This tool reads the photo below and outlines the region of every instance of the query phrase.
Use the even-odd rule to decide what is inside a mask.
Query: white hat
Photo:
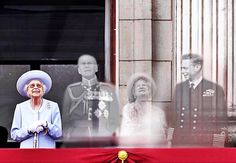
[[[34,80],[38,80],[43,83],[46,87],[45,92],[45,94],[48,93],[51,88],[52,84],[52,80],[50,76],[45,72],[40,70],[32,70],[30,71],[29,71],[20,76],[20,77],[17,82],[16,87],[17,87],[17,91],[18,91],[20,95],[28,97],[27,96],[27,94],[26,90],[24,90],[25,85],[29,83],[30,81]]]

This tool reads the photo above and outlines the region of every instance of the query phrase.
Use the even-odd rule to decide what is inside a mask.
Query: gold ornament
[[[124,150],[121,150],[120,152],[119,150],[118,157],[122,162],[123,163],[124,163],[124,162],[127,158],[128,157],[128,153]]]

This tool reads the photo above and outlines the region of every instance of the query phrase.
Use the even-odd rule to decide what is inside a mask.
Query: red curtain
[[[125,161],[125,163],[140,163],[163,162],[176,162],[180,163],[193,162],[209,162],[213,163],[218,162],[222,162],[227,163],[236,162],[236,149],[230,148],[211,148],[201,149],[197,148],[193,149],[173,149],[175,148],[167,149],[162,149],[140,148],[128,148],[124,149],[114,148],[73,148],[68,149],[0,149],[0,162],[9,163],[23,162],[28,163],[40,162],[41,163],[65,163],[78,163],[76,162],[85,163],[90,163],[94,162],[99,163],[118,163],[122,162],[118,158],[118,153],[120,150],[124,150],[128,153],[128,157]]]

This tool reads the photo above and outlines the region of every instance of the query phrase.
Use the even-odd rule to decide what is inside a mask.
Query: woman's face
[[[37,80],[34,80],[30,81],[30,82],[27,87],[27,93],[30,98],[41,97],[42,97],[44,93],[43,86],[41,82]]]
[[[139,79],[139,80],[135,82],[134,87],[134,96],[137,98],[142,98],[149,97],[151,92],[150,88],[151,86],[151,84],[145,80],[143,79]]]

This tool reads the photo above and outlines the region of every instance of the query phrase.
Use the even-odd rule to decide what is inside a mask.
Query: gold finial
[[[118,157],[122,162],[123,163],[124,163],[124,162],[127,158],[128,157],[128,153],[124,150],[121,150],[120,152],[119,150]]]

